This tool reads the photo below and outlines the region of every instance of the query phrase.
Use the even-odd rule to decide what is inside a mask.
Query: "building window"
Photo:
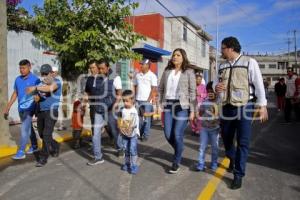
[[[289,64],[288,62],[278,62],[278,69],[283,69],[288,68]]]
[[[183,28],[183,40],[186,41],[187,41],[187,25],[188,24],[184,23]]]
[[[292,64],[292,68],[294,69],[298,68],[299,64]]]
[[[265,64],[259,64],[259,68],[264,69],[265,68]]]
[[[272,77],[272,81],[278,81],[280,77]]]
[[[202,39],[201,42],[202,42],[201,47],[201,53],[202,57],[205,57],[206,55],[206,44],[204,39]]]
[[[285,62],[278,62],[278,69],[284,69],[285,67]]]
[[[269,68],[272,68],[273,69],[277,67],[276,64],[269,64]]]

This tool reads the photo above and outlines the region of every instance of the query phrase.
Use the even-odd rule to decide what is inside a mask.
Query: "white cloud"
[[[195,22],[203,27],[206,26],[208,30],[214,30],[217,22],[217,18],[216,1],[212,1],[205,5],[197,0],[185,0],[187,1],[179,0],[160,0],[171,12],[178,16],[187,16]],[[220,7],[219,18],[219,25],[225,25],[236,26],[247,23],[254,23],[261,20],[264,16],[259,15],[255,15],[252,13],[258,13],[258,8],[254,5],[243,5],[238,8],[227,5],[232,3],[231,0],[227,0],[225,1],[221,1]],[[172,16],[165,9],[154,0],[136,0],[140,4],[139,8],[134,11],[135,14],[139,14],[152,12],[156,12],[160,13],[165,16]],[[227,6],[225,11],[223,6]],[[226,9],[229,7],[231,9]]]
[[[159,0],[177,16],[183,15],[187,16],[196,23],[205,28],[206,31],[215,37],[217,20],[216,18],[217,14],[217,2],[221,2],[219,5],[219,38],[231,35],[233,30],[235,31],[239,29],[244,30],[263,23],[271,19],[272,16],[280,15],[282,13],[300,6],[300,0],[265,0],[262,4],[256,3],[241,3],[236,0],[215,0],[211,1],[207,0]],[[251,30],[249,34],[260,36],[260,34],[268,35],[269,41],[256,41],[252,44],[243,44],[251,50],[266,48],[265,51],[272,46],[282,46],[286,40],[287,36],[287,33],[279,34],[285,30],[273,30],[273,26],[262,26],[264,25],[258,27],[258,31]],[[141,14],[141,13],[156,12],[160,13],[165,16],[169,16],[171,15],[154,0],[139,0],[141,6],[134,12]],[[293,14],[293,19],[298,20],[294,15]],[[296,15],[299,16],[299,12],[297,11]],[[212,41],[213,45],[216,41]],[[292,15],[288,18],[292,18]]]
[[[216,0],[212,1],[186,0],[160,0],[168,9],[178,16],[182,15],[190,17],[194,21],[203,27],[206,26],[208,31],[216,30],[215,29],[217,21],[217,13],[216,6],[219,1],[219,25],[222,26],[226,25],[228,28],[249,26],[256,25],[264,21],[269,17],[279,13],[279,12],[290,9],[300,6],[300,0],[278,0],[274,3],[268,2],[269,6],[264,9],[259,8],[258,4],[249,3],[245,4],[241,4],[236,1],[238,0]],[[154,0],[136,0],[140,3],[140,7],[134,12],[137,14],[152,12],[156,12],[160,13],[165,16],[172,16],[165,9]]]
[[[274,3],[273,8],[280,11],[283,10],[287,10],[299,7],[300,5],[300,1],[298,0],[278,0]]]

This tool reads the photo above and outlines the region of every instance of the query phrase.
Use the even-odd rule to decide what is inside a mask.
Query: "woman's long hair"
[[[172,54],[172,56],[168,63],[167,68],[166,66],[165,70],[171,70],[175,68],[175,66],[172,61],[174,54],[177,51],[179,51],[182,56],[183,60],[181,67],[182,71],[183,72],[190,67],[190,63],[187,57],[187,55],[185,50],[181,48],[178,48],[174,50]]]

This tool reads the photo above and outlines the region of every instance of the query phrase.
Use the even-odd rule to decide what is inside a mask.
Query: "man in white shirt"
[[[262,76],[257,62],[252,58],[240,55],[241,47],[238,40],[234,37],[229,37],[222,40],[222,57],[227,60],[219,66],[219,82],[216,86],[216,91],[221,99],[222,105],[221,119],[222,135],[226,155],[230,160],[229,171],[234,173],[234,178],[231,185],[231,189],[239,189],[242,185],[242,179],[245,175],[246,162],[248,156],[251,131],[251,124],[253,117],[253,112],[254,108],[258,112],[260,121],[263,122],[268,118],[267,108],[266,107],[267,103]],[[235,147],[234,137],[237,141],[237,146]]]
[[[57,122],[58,126],[57,130],[59,131],[64,130],[66,130],[66,128],[64,124],[64,119],[68,118],[67,117],[67,112],[64,112],[63,108],[64,100],[64,91],[63,91],[61,96],[60,97],[60,103],[58,111],[58,120]],[[53,66],[52,68],[53,72],[53,77],[57,78],[63,85],[63,81],[64,82],[62,78],[59,74],[59,71],[57,66]]]
[[[140,61],[141,67],[141,72],[137,74],[136,75],[134,80],[135,94],[136,100],[139,107],[140,117],[141,117],[140,122],[140,131],[141,137],[140,137],[142,141],[147,141],[149,137],[151,124],[151,116],[146,116],[148,112],[149,113],[153,112],[153,108],[152,104],[155,104],[156,100],[155,95],[156,97],[157,91],[156,93],[157,87],[157,77],[150,69],[150,64],[151,64],[149,59],[143,59],[141,63]]]
[[[287,70],[286,87],[285,101],[284,114],[285,119],[286,123],[291,123],[291,112],[293,108],[293,103],[292,105],[295,96],[296,90],[296,86],[295,82],[296,78],[293,74],[292,68],[288,68]]]

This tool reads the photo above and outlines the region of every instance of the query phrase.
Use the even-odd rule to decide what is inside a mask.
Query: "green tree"
[[[23,30],[33,31],[34,29],[34,27],[32,21],[32,16],[29,15],[26,9],[22,7],[18,7],[18,4],[22,1],[20,0],[7,0],[7,26],[8,30],[13,30],[17,32],[19,32]]]
[[[138,3],[126,3],[125,0],[45,0],[42,8],[34,7],[35,12],[34,23],[37,28],[34,34],[53,51],[57,52],[62,65],[63,75],[67,78],[75,78],[77,74],[86,70],[86,63],[91,59],[97,59],[104,58],[112,62],[122,59],[135,58],[139,58],[139,55],[131,51],[132,46],[143,37],[133,32],[132,26],[127,23],[125,19],[131,15],[131,10],[137,7]]]

